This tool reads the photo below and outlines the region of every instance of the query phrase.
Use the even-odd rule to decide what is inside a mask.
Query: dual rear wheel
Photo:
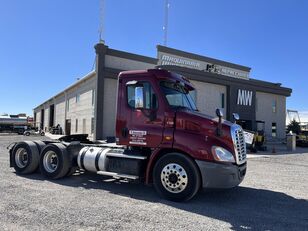
[[[40,141],[23,141],[25,142],[20,142],[15,145],[11,153],[11,163],[15,170],[17,174],[30,174],[34,172],[38,169],[40,170],[41,174],[48,178],[53,179],[57,179],[72,174],[76,171],[76,167],[72,165],[72,159],[68,152],[66,147],[60,143],[45,144],[44,142]]]

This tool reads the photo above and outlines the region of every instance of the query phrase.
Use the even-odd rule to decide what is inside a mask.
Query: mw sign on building
[[[253,92],[248,90],[242,90],[240,89],[238,90],[237,105],[250,106],[252,105],[252,100]]]

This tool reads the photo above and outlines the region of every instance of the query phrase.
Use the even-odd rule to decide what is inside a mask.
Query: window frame
[[[76,94],[76,98],[75,101],[77,105],[80,101],[80,93]]]
[[[152,85],[151,82],[147,81],[138,81],[136,84],[126,85],[126,103],[129,108],[133,110],[140,110],[140,109],[133,107],[129,104],[128,96],[129,96],[128,92],[128,88],[133,86],[134,88],[139,87],[143,87],[143,89],[145,89],[144,85],[145,83],[149,84],[151,91],[152,95],[154,93],[156,96],[156,107],[154,108],[152,108],[152,101],[151,103],[152,97],[150,97],[150,108],[146,108],[146,102],[144,102],[144,106],[143,110],[158,110],[159,106],[158,94],[157,94]],[[145,94],[146,94],[144,90],[143,91],[143,97],[146,98]]]
[[[78,131],[78,118],[76,118],[75,121],[75,133],[79,132]]]

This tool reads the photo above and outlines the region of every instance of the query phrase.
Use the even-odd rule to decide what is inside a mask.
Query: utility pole
[[[164,46],[167,46],[168,30],[168,24],[169,6],[170,8],[169,0],[165,0],[165,13],[164,24],[163,28],[164,34]]]

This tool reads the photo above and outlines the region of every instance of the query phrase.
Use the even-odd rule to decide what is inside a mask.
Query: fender
[[[155,149],[153,153],[151,155],[149,161],[147,165],[145,176],[145,184],[150,184],[151,180],[153,166],[156,160],[159,156],[160,155],[162,150],[161,148],[156,148],[158,149]]]

